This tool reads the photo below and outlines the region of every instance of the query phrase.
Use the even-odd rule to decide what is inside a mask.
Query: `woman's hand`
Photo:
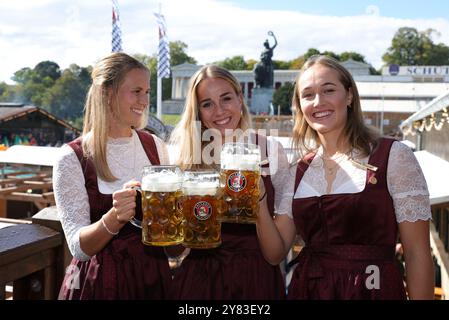
[[[112,196],[113,200],[113,212],[117,220],[122,224],[126,223],[133,218],[135,214],[136,202],[135,198],[138,192],[131,187],[140,186],[140,182],[133,180],[124,184],[123,189],[114,192]]]

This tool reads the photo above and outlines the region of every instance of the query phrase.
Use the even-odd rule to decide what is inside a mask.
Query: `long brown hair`
[[[316,149],[321,143],[317,133],[306,121],[301,109],[300,101],[299,94],[300,96],[299,80],[302,74],[308,69],[315,65],[321,65],[334,70],[338,73],[339,79],[347,92],[352,92],[353,98],[348,108],[346,125],[343,131],[344,135],[342,139],[346,139],[351,147],[360,151],[365,156],[369,155],[378,142],[379,134],[375,129],[365,125],[362,114],[360,99],[356,84],[350,72],[335,59],[322,55],[314,55],[309,58],[303,66],[296,80],[296,84],[294,90],[292,106],[295,112],[295,117],[292,139],[293,148],[298,151],[300,159],[306,154]]]
[[[82,146],[84,154],[92,159],[99,177],[105,181],[114,181],[118,179],[112,173],[107,163],[107,150],[108,130],[110,125],[111,113],[119,114],[118,98],[117,94],[120,86],[123,82],[128,72],[134,69],[142,69],[150,72],[146,66],[134,58],[124,53],[120,52],[110,54],[99,61],[94,67],[91,75],[92,79],[92,84],[89,89],[85,105],[85,109],[83,129],[83,141]],[[145,127],[149,108],[145,108],[145,114],[140,125],[137,129]],[[116,99],[116,104],[111,104],[110,98]],[[112,105],[117,107],[112,109]]]
[[[210,78],[219,78],[228,82],[234,88],[236,95],[242,95],[242,90],[239,82],[229,71],[216,65],[206,65],[201,68],[190,78],[189,87],[183,112],[180,121],[174,129],[169,143],[178,146],[179,150],[179,155],[175,163],[179,165],[184,169],[190,169],[195,167],[194,153],[199,150],[202,151],[204,145],[202,142],[203,131],[207,129],[202,124],[200,127],[195,124],[200,122],[199,113],[199,109],[197,97],[197,88],[201,81]],[[251,127],[251,119],[248,107],[242,98],[242,114],[237,128],[245,131]]]

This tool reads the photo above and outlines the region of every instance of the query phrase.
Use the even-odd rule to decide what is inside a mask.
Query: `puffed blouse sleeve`
[[[293,187],[291,175],[289,162],[286,154],[281,144],[277,141],[270,139],[268,141],[268,156],[270,164],[270,169],[271,181],[273,185],[275,193],[275,214],[286,214],[291,218],[293,191]]]
[[[58,215],[60,219],[71,254],[76,258],[82,261],[88,260],[91,258],[81,250],[80,244],[79,235],[82,228],[91,224],[90,217],[90,206],[81,165],[73,149],[67,145],[61,146],[61,153],[59,157],[56,161],[53,167],[53,186]]]
[[[398,223],[405,221],[414,222],[418,220],[431,220],[431,214],[429,194],[425,178],[421,168],[412,150],[404,144],[396,141],[392,145],[389,156],[387,172],[387,180],[389,193],[392,197],[396,215],[396,219]]]

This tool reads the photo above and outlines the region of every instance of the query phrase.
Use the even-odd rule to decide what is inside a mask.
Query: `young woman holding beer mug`
[[[161,248],[142,245],[141,230],[127,223],[135,214],[136,200],[136,191],[130,188],[141,180],[142,169],[145,165],[167,163],[168,157],[164,144],[160,139],[144,131],[135,130],[146,125],[149,100],[149,70],[137,60],[124,53],[113,53],[101,59],[94,67],[92,73],[92,84],[89,90],[85,107],[84,127],[82,136],[62,147],[62,155],[55,165],[53,177],[56,203],[66,237],[70,250],[74,257],[71,264],[67,269],[60,293],[59,299],[164,299],[168,290],[167,286],[171,278],[168,262]]]
[[[222,245],[212,249],[193,249],[174,273],[174,299],[283,299],[285,295],[284,281],[279,266],[272,266],[266,262],[259,248],[255,224],[222,223]],[[178,150],[175,163],[185,169],[198,169],[211,168],[220,169],[219,159],[221,146],[225,141],[225,134],[233,134],[239,129],[243,132],[250,128],[250,115],[244,100],[240,84],[230,72],[217,66],[209,65],[201,68],[191,78],[184,111],[181,120],[173,132],[172,141]],[[269,140],[267,148],[261,148],[263,159],[268,157],[269,163],[276,163],[276,168],[268,168],[272,174],[263,178],[260,197],[261,204],[267,202],[272,215],[285,202],[281,192],[288,166],[287,158],[280,144]],[[218,148],[211,152],[207,147],[211,144],[208,128],[218,134],[214,136],[212,143],[218,143]],[[267,144],[267,139],[260,135],[251,137],[251,143]]]
[[[275,265],[287,255],[297,232],[306,243],[299,255],[290,264],[295,266],[288,292],[288,299],[406,299],[402,275],[395,261],[395,250],[398,232],[404,249],[407,287],[409,299],[433,299],[433,265],[430,252],[429,223],[431,216],[428,190],[420,167],[412,151],[402,143],[379,135],[364,125],[357,87],[350,73],[335,60],[324,56],[313,56],[305,63],[296,83],[293,102],[296,113],[293,142],[303,154],[291,176],[290,185],[293,201],[285,215],[278,215],[274,222],[264,209],[260,211],[258,229],[262,248],[268,260]]]

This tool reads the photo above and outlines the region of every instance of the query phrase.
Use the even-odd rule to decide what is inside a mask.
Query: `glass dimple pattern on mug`
[[[260,149],[257,145],[244,143],[224,143],[220,158],[221,165],[220,176],[221,184],[224,188],[224,199],[227,209],[223,214],[221,218],[222,222],[243,223],[256,223],[259,207],[259,202],[260,192],[259,188],[260,172]]]
[[[183,245],[191,248],[204,249],[218,247],[221,243],[221,225],[219,218],[222,213],[222,194],[219,187],[219,173],[211,169],[206,171],[188,171],[184,172],[182,208],[185,221],[184,225],[184,240]]]

